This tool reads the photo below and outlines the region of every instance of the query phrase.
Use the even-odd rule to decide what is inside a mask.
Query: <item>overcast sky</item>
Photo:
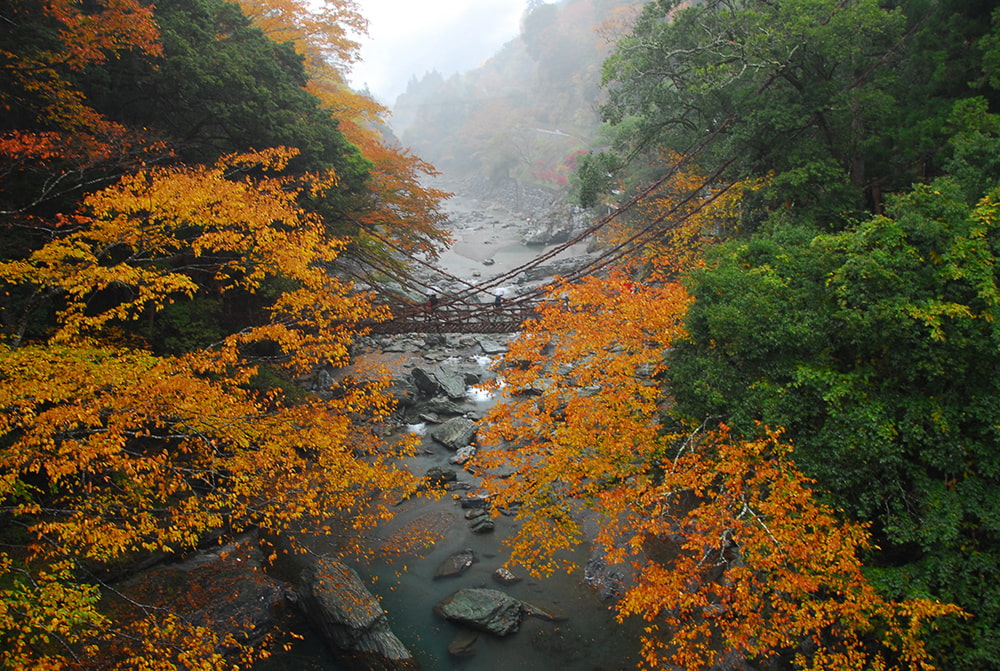
[[[350,82],[356,89],[366,85],[378,100],[391,106],[398,95],[404,91],[411,76],[421,77],[426,72],[436,70],[446,77],[456,72],[472,70],[518,34],[520,19],[528,0],[358,0],[361,12],[369,22],[369,37],[360,39],[363,61],[355,66],[350,76]]]

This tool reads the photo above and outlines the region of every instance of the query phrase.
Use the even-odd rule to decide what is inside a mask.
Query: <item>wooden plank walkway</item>
[[[450,304],[444,303],[431,308],[424,306],[408,306],[394,307],[392,319],[382,322],[363,322],[358,325],[369,329],[375,334],[428,333],[509,333],[518,331],[526,320],[536,316],[535,306],[522,304],[509,304],[498,306],[490,304],[473,305],[461,303]]]

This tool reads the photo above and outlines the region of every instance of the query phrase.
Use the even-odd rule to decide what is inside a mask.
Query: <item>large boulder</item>
[[[460,400],[465,398],[466,386],[465,374],[460,371],[444,367],[440,367],[434,374],[443,392],[452,400]]]
[[[618,599],[625,593],[625,575],[618,567],[608,564],[603,555],[594,555],[587,561],[584,571],[584,583],[598,590],[602,598],[607,600]]]
[[[452,450],[457,450],[468,445],[475,434],[475,424],[472,420],[462,417],[455,417],[435,427],[430,433],[432,438],[446,447]]]
[[[197,553],[184,561],[143,571],[117,585],[117,595],[131,601],[175,612],[189,622],[211,629],[223,637],[230,636],[239,641],[253,641],[273,628],[288,596],[287,585],[267,575],[263,569],[263,557],[256,534],[248,534],[230,544]],[[216,650],[222,655],[229,650],[224,646]],[[112,604],[116,597],[108,597]]]
[[[551,212],[534,221],[532,226],[525,233],[522,239],[522,244],[530,246],[537,245],[547,245],[560,244],[569,240],[572,229],[572,223],[564,213]]]
[[[435,605],[434,612],[445,619],[500,636],[504,636],[514,633],[519,629],[524,613],[522,602],[498,590],[483,588],[461,589]]]
[[[435,397],[424,403],[423,408],[426,412],[433,413],[437,415],[452,416],[462,415],[465,411],[460,405],[444,397]]]
[[[536,218],[521,240],[523,245],[552,245],[561,244],[567,241],[588,229],[592,222],[592,218],[585,209],[577,207],[571,207],[551,210]]]
[[[488,338],[482,338],[477,341],[484,354],[490,356],[504,354],[507,350],[507,346]]]
[[[419,669],[419,665],[409,651],[390,629],[385,613],[376,598],[369,592],[353,569],[330,558],[322,558],[303,570],[299,583],[300,606],[314,627],[324,638],[335,654],[354,668],[376,671],[395,671]]]
[[[388,391],[389,393],[397,402],[398,407],[403,408],[409,408],[415,405],[419,397],[419,392],[414,382],[410,379],[404,379],[396,378],[391,380]]]

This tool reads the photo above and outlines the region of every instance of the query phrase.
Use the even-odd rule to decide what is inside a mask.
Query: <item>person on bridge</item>
[[[501,293],[497,292],[494,299],[494,308],[500,308],[504,301],[504,299]]]

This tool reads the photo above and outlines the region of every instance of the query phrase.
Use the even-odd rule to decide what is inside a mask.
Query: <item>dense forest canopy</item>
[[[511,475],[486,481],[495,508],[517,512],[511,559],[543,573],[561,567],[559,550],[587,539],[583,519],[600,521],[597,541],[610,561],[630,565],[634,579],[615,606],[620,616],[645,619],[644,667],[701,669],[744,663],[760,669],[1000,668],[1000,449],[1000,209],[1000,12],[988,0],[738,0],[528,3],[520,35],[479,70],[446,81],[433,73],[413,83],[397,107],[396,123],[413,153],[386,139],[383,108],[343,84],[366,22],[353,0],[0,0],[0,507],[0,665],[12,668],[231,668],[267,653],[246,643],[246,626],[198,621],[120,593],[112,582],[149,558],[176,556],[250,528],[286,533],[327,510],[348,512],[359,530],[389,512],[386,504],[418,486],[396,461],[411,445],[385,442],[374,428],[393,408],[383,377],[327,376],[331,389],[307,393],[301,383],[321,370],[345,372],[358,322],[385,316],[375,297],[351,281],[399,267],[400,252],[433,255],[447,239],[439,192],[426,184],[438,167],[570,193],[580,204],[613,210],[597,242],[620,256],[614,271],[557,286],[505,358],[502,402],[491,415],[476,468]]]

